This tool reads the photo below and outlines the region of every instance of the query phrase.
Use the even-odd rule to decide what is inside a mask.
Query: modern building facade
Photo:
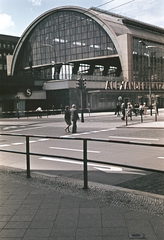
[[[81,78],[86,79],[86,88],[83,92],[83,106],[86,108],[89,104],[92,110],[107,110],[115,108],[116,103],[120,98],[122,102],[146,102],[148,106],[158,101],[160,107],[164,107],[164,29],[95,8],[87,9],[71,6],[66,6],[53,9],[43,14],[33,21],[30,25],[24,32],[19,40],[14,52],[11,67],[11,75],[22,80],[22,87],[24,82],[23,79],[29,79],[29,86],[18,88],[16,93],[20,98],[21,109],[28,110],[38,107],[38,103],[44,109],[58,108],[75,103],[80,109],[81,105],[80,96],[80,91],[77,87],[77,79]]]
[[[7,75],[7,58],[13,55],[14,50],[19,39],[19,37],[4,35],[0,34],[0,76],[5,76]],[[9,63],[10,63],[10,59],[8,62]],[[9,72],[8,74],[10,74]]]
[[[12,56],[17,43],[19,39],[19,37],[4,35],[0,34],[0,113],[2,112],[2,108],[4,111],[5,109],[8,110],[13,109],[13,102],[11,99],[11,93],[13,90],[15,86],[13,85],[13,81],[11,81],[11,77],[7,77],[7,75],[11,75],[9,74],[11,73],[6,71],[11,68]],[[15,88],[15,92],[17,92],[17,88]],[[12,105],[11,103],[12,101]]]

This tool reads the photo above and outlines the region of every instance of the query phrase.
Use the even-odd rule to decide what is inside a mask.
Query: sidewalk
[[[160,240],[164,240],[164,196],[155,194],[147,193],[143,191],[132,190],[114,186],[110,186],[89,182],[89,190],[83,190],[83,183],[79,180],[74,180],[61,177],[52,177],[32,173],[30,179],[26,179],[26,174],[20,170],[4,167],[0,167],[0,240],[95,240],[122,240],[135,239]],[[150,121],[149,117],[142,123],[136,123],[134,122],[125,127],[138,127],[149,128],[147,127],[164,128],[163,113],[159,117],[159,121],[155,122]]]
[[[0,168],[0,240],[10,240],[8,239],[21,240],[111,240],[145,239],[150,240],[163,240],[164,232],[164,196],[146,193],[122,188],[91,183],[88,190],[82,189],[83,184],[79,181],[63,178],[51,178],[47,176],[43,176],[32,173],[32,178],[27,179],[25,173],[19,170],[14,170],[10,168]]]

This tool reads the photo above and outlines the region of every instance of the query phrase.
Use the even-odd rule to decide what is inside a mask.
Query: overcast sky
[[[59,1],[55,0],[0,0],[0,34],[3,34],[17,36],[21,36],[24,31],[32,21],[36,19],[40,15],[49,10],[56,7],[72,5],[74,6],[78,6],[86,8],[94,7],[98,7],[104,10],[108,10],[115,13],[128,17],[141,21],[164,28],[164,0],[110,0],[112,1],[104,0],[89,0],[91,1],[85,0],[82,1],[78,0],[61,0]]]

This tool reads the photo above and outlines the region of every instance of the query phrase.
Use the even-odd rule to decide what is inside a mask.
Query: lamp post
[[[151,78],[151,70],[150,55],[150,48],[154,47],[155,46],[150,46],[145,43],[144,41],[140,40],[139,43],[143,45],[147,48],[148,52],[148,65],[149,79],[149,93],[150,107],[150,114],[152,117],[152,93]]]
[[[150,105],[150,114],[152,117],[152,92],[151,77],[151,73],[150,58],[150,49],[147,45],[148,53],[148,64],[149,78],[149,91]]]

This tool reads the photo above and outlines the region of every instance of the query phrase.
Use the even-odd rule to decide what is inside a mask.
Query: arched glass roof
[[[57,63],[64,62],[71,62],[84,59],[88,59],[99,58],[106,56],[110,56],[117,55],[117,51],[113,42],[110,37],[100,24],[90,17],[84,12],[79,12],[74,10],[68,9],[62,9],[58,11],[52,11],[51,13],[44,17],[33,27],[24,40],[21,46],[17,52],[17,59],[15,59],[15,64],[14,71],[16,72],[26,68],[31,65],[34,66],[47,64],[52,62]]]

